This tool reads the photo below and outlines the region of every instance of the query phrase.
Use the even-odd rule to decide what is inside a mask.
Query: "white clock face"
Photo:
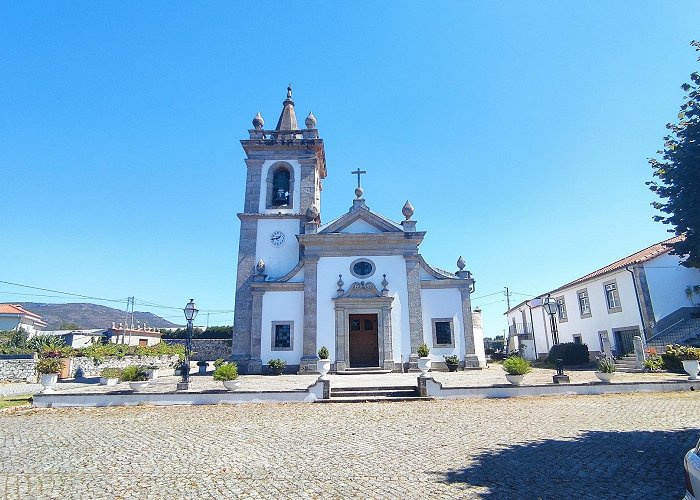
[[[282,246],[285,242],[286,238],[284,233],[280,231],[275,231],[271,234],[270,239],[270,241],[273,246],[278,247]]]

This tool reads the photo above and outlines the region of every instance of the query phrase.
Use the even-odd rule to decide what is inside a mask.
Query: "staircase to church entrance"
[[[356,403],[367,402],[390,401],[398,402],[401,401],[423,401],[433,399],[426,397],[419,397],[418,386],[386,386],[382,387],[343,387],[335,388],[331,387],[330,394],[330,399],[316,401],[324,403]]]

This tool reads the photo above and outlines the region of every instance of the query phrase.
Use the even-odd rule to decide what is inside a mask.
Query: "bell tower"
[[[261,373],[260,336],[251,335],[254,319],[253,307],[254,295],[252,285],[253,281],[274,281],[284,276],[298,264],[301,257],[297,236],[308,230],[313,232],[320,222],[320,196],[323,180],[326,176],[325,149],[316,127],[316,119],[312,112],[306,117],[304,129],[299,129],[290,84],[275,130],[264,130],[264,118],[258,113],[253,120],[248,139],[240,140],[246,155],[245,162],[247,169],[244,208],[237,216],[241,220],[237,273],[232,359],[238,363],[241,373]]]

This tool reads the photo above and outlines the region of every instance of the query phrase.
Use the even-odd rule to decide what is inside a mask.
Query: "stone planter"
[[[698,380],[698,373],[700,370],[700,361],[696,360],[683,360],[682,362],[684,370],[690,375],[688,380]]]
[[[155,380],[158,378],[159,374],[159,369],[155,368],[157,369],[148,369],[147,371],[149,379],[150,380]]]
[[[58,374],[54,373],[50,374],[41,374],[40,384],[44,387],[42,393],[50,393],[54,392],[54,388],[57,382]]]
[[[119,380],[118,378],[109,378],[101,377],[100,380],[100,385],[104,385],[110,387],[115,386],[118,384]]]
[[[427,357],[420,357],[422,358],[418,358],[417,365],[418,363],[418,369],[420,370],[421,374],[420,376],[424,377],[428,377],[428,373],[431,367],[431,358]]]
[[[149,381],[130,381],[129,384],[131,388],[134,392],[141,392],[147,388],[150,383]]]
[[[206,375],[207,369],[207,364],[202,365],[198,364],[198,374],[201,375]]]
[[[514,385],[518,386],[522,384],[524,379],[524,375],[518,375],[506,374],[506,377],[509,382],[513,385]]]
[[[457,364],[447,364],[446,362],[446,365],[448,369],[449,372],[456,372],[458,369],[459,365]]]
[[[331,365],[331,361],[328,359],[319,359],[317,362],[317,370],[320,374],[319,379],[322,380],[327,380],[328,376],[327,375],[330,369]]]
[[[239,389],[242,383],[242,381],[237,379],[238,380],[233,380],[223,381],[223,384],[226,389],[230,391],[235,391]]]
[[[610,383],[613,378],[615,374],[614,372],[610,373],[595,371],[594,373],[599,380],[604,383]]]

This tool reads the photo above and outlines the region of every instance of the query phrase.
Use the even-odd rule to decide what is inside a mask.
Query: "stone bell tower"
[[[324,141],[319,138],[315,117],[311,111],[305,121],[306,128],[299,129],[290,85],[275,130],[264,130],[264,119],[259,112],[253,120],[248,139],[240,140],[246,155],[245,163],[247,167],[244,208],[238,216],[241,222],[237,272],[232,359],[238,363],[241,373],[260,373],[262,369],[260,354],[260,337],[251,333],[262,319],[254,317],[253,302],[263,297],[256,297],[252,285],[253,281],[275,281],[291,271],[299,262],[301,256],[297,236],[304,233],[306,228],[313,230],[320,222],[320,197],[323,180],[326,176]]]

